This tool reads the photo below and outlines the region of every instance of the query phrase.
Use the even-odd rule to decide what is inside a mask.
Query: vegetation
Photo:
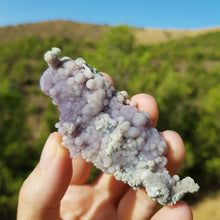
[[[87,62],[100,71],[108,72],[116,80],[116,89],[121,90],[127,90],[130,95],[143,92],[153,95],[159,103],[160,116],[157,126],[158,130],[172,129],[180,133],[186,145],[187,155],[180,175],[191,175],[201,186],[200,193],[189,197],[188,202],[199,196],[208,194],[220,186],[220,150],[219,146],[220,140],[220,86],[220,32],[210,33],[193,38],[186,38],[157,45],[139,46],[135,45],[135,39],[129,27],[125,26],[109,28],[102,38],[97,41],[75,40],[55,36],[48,38],[34,36],[19,39],[8,42],[0,43],[0,113],[1,117],[0,126],[1,147],[0,162],[1,175],[0,180],[0,213],[3,219],[15,219],[18,191],[23,181],[31,171],[38,161],[42,147],[49,133],[55,130],[54,125],[58,119],[58,111],[48,98],[43,95],[39,88],[38,83],[42,72],[47,67],[42,55],[53,46],[61,47],[65,55],[72,57],[83,57]]]

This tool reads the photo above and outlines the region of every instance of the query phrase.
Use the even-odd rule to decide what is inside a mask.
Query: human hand
[[[87,163],[80,157],[70,160],[68,150],[61,145],[62,136],[56,132],[50,135],[44,147],[39,163],[23,184],[20,191],[19,198],[17,220],[36,219],[52,219],[82,219],[113,220],[117,219],[122,220],[136,219],[134,220],[150,219],[154,220],[159,219],[168,220],[177,219],[192,220],[192,211],[186,203],[180,202],[173,206],[165,206],[158,210],[159,204],[147,196],[145,189],[135,190],[120,181],[115,180],[114,176],[102,173],[92,184],[87,184],[92,167],[92,163]],[[185,150],[183,142],[181,138],[176,132],[170,131],[164,131],[163,134],[170,149],[167,155],[168,162],[166,167],[169,171],[171,175],[177,174],[184,159],[185,155]],[[154,124],[156,124],[158,117],[158,110],[156,101],[152,96],[144,94],[138,94],[131,98],[133,100],[137,102],[137,106],[139,110],[148,111]],[[112,79],[107,74],[102,74],[107,77],[113,85]]]

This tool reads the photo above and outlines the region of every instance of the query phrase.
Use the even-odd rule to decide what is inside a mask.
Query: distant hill
[[[58,36],[71,38],[73,40],[85,40],[96,41],[100,39],[102,39],[101,38],[108,27],[103,25],[96,25],[79,23],[68,21],[51,21],[49,22],[45,22],[29,24],[26,24],[14,26],[9,26],[0,28],[0,42],[13,40],[17,38],[28,37],[35,35],[37,35],[43,38],[49,38],[53,36]]]
[[[52,36],[58,36],[71,38],[73,40],[84,40],[95,41],[100,40],[106,30],[110,28],[109,26],[105,25],[99,25],[80,23],[69,21],[62,21],[54,21],[37,23],[3,27],[0,28],[0,42],[5,42],[13,40],[18,38],[29,37],[35,35],[39,36],[43,38],[48,38]],[[220,30],[220,27],[216,28],[209,29],[195,30],[168,30],[156,29],[134,28],[133,26],[132,31],[136,38],[136,44],[152,44],[170,41],[170,40],[177,39],[184,37],[193,37],[210,32]]]

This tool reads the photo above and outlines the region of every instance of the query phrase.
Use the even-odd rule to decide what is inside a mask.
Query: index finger
[[[131,102],[132,100],[135,101],[137,104],[138,111],[139,110],[148,112],[153,123],[152,126],[156,126],[156,125],[158,118],[159,114],[158,107],[156,100],[152,96],[147,94],[142,93],[140,94],[135,95],[131,98]]]
[[[108,79],[112,86],[114,87],[114,81],[111,76],[104,72],[101,72],[102,76],[103,76]]]

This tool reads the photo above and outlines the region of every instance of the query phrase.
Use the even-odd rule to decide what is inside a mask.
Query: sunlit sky
[[[207,28],[220,26],[220,0],[126,0],[62,0],[0,0],[0,26],[4,26],[21,24],[32,23],[51,20],[67,20],[85,23],[113,25],[127,24],[131,26],[149,28],[176,29],[194,29]]]

